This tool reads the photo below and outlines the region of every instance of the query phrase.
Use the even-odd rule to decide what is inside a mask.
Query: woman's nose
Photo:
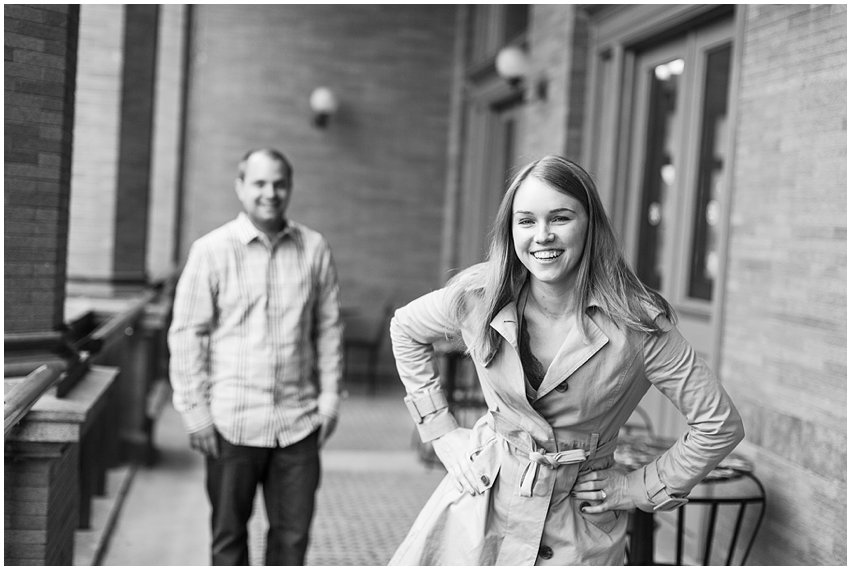
[[[552,240],[554,236],[550,231],[548,225],[541,225],[535,237],[536,242],[541,243],[545,243]]]

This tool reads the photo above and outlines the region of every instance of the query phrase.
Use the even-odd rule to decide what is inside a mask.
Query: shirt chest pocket
[[[219,288],[217,301],[221,319],[225,321],[240,320],[258,308],[263,308],[266,303],[266,287],[262,280],[256,276],[250,279],[240,279],[238,275],[232,278],[225,280]]]

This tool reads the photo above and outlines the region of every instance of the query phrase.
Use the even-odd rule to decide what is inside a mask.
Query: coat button
[[[483,484],[487,486],[490,482],[489,478],[485,475],[482,475],[480,479]]]
[[[548,546],[544,545],[539,548],[539,556],[544,559],[548,560],[552,558],[553,554],[553,550]]]
[[[564,392],[568,390],[568,383],[566,380],[561,383],[555,388],[558,392]]]

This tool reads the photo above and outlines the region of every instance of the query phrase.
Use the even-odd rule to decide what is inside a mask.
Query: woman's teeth
[[[563,253],[560,251],[546,250],[548,251],[542,251],[536,252],[532,254],[536,259],[543,260],[550,260],[554,259],[558,257]]]

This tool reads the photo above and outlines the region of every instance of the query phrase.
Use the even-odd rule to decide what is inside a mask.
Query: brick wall
[[[197,5],[194,14],[186,163],[186,178],[181,247],[183,258],[192,240],[235,216],[240,208],[233,191],[236,163],[247,148],[268,145],[278,147],[292,159],[295,170],[290,216],[324,233],[329,240],[339,269],[343,302],[378,316],[382,298],[394,294],[406,301],[439,285],[439,274],[454,31],[455,7],[386,5],[336,6],[275,5],[257,6]],[[308,99],[314,87],[326,85],[336,92],[342,106],[325,131],[312,128]],[[385,351],[384,368],[393,367]]]
[[[73,561],[74,545],[74,534],[78,520],[78,480],[77,471],[79,448],[77,444],[10,444],[13,452],[4,458],[4,563],[10,565],[71,565]]]
[[[582,122],[585,106],[584,99],[587,62],[587,23],[584,14],[571,5],[533,5],[529,32],[530,56],[534,69],[529,90],[530,101],[525,114],[526,120],[521,154],[531,161],[547,154],[562,154],[577,160],[581,155]],[[546,97],[540,100],[536,93],[536,82],[542,79],[546,82]]]
[[[5,148],[4,193],[4,327],[6,332],[57,330],[63,320],[64,288],[67,249],[68,201],[70,182],[71,134],[74,117],[73,94],[76,65],[76,40],[79,7],[55,5],[4,5],[5,82],[4,117]]]
[[[120,5],[99,5],[83,4],[80,9],[79,58],[76,98],[76,123],[74,129],[74,148],[72,174],[68,255],[68,278],[82,277],[97,279],[110,279],[113,270],[116,194],[118,173],[121,91],[121,72],[123,65],[124,7]]]
[[[182,109],[182,91],[184,75],[184,62],[183,51],[186,32],[185,23],[189,6],[168,4],[160,6],[156,88],[154,112],[152,169],[150,191],[146,265],[149,276],[155,279],[168,274],[174,265],[174,257],[177,197],[180,185]]]
[[[846,136],[846,6],[767,6],[745,6],[746,24],[739,106],[721,375],[744,416],[748,438],[740,449],[752,457],[768,490],[768,514],[750,562],[758,564],[844,564],[846,560],[846,470],[847,466],[846,377]]]

